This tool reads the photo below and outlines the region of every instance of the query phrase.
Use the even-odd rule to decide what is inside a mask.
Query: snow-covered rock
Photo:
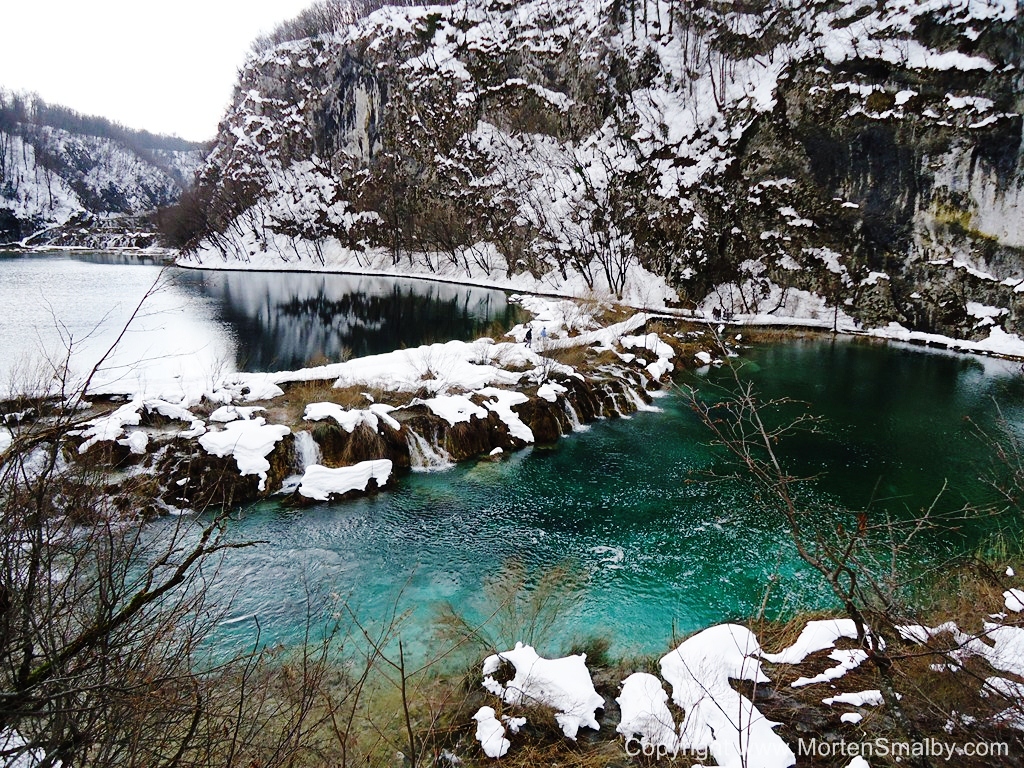
[[[709,628],[688,639],[660,660],[662,675],[671,684],[673,701],[687,713],[680,729],[679,748],[709,751],[719,766],[751,768],[786,768],[796,763],[796,756],[773,730],[777,724],[767,720],[750,700],[733,689],[729,679],[747,680],[757,683],[769,682],[760,665],[761,648],[757,639],[749,629],[735,624],[724,624]]]
[[[274,448],[275,444],[292,432],[286,425],[267,424],[265,418],[257,417],[250,419],[233,421],[225,425],[224,429],[216,431],[208,431],[199,438],[199,444],[209,453],[220,457],[233,456],[241,476],[255,475],[259,477],[259,491],[265,490],[270,463],[266,458]]]
[[[595,691],[584,654],[555,659],[546,659],[539,656],[532,646],[517,643],[514,649],[487,657],[483,663],[484,687],[510,705],[537,703],[547,706],[555,711],[555,718],[566,737],[575,740],[579,727],[600,728],[596,718],[596,709],[604,707],[604,699]],[[494,677],[503,662],[511,663],[516,670],[513,679],[504,684],[499,683]]]
[[[361,462],[351,466],[330,468],[316,464],[306,467],[298,488],[298,494],[314,500],[326,501],[333,495],[342,495],[354,490],[367,491],[370,479],[374,480],[378,488],[383,488],[390,478],[393,466],[391,460],[382,459]]]
[[[189,263],[230,268],[329,268],[464,281],[655,308],[672,301],[746,322],[799,323],[842,331],[882,328],[897,321],[911,331],[981,342],[992,329],[1015,337],[1024,322],[1024,267],[1018,250],[1024,241],[1024,159],[1020,141],[1017,6],[1009,0],[863,4],[771,4],[738,10],[731,4],[667,4],[650,0],[616,17],[618,5],[586,0],[485,4],[464,0],[450,5],[387,7],[317,36],[259,50],[248,60],[200,184],[230,189],[234,215],[192,245]],[[584,319],[552,313],[533,329],[586,331]],[[416,191],[417,211],[403,209],[398,189]]]

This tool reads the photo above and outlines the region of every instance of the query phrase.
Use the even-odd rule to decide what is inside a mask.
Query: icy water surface
[[[614,653],[661,652],[675,634],[758,611],[769,575],[778,569],[783,578],[768,599],[768,616],[828,602],[818,578],[798,567],[781,521],[761,511],[738,489],[700,481],[713,462],[705,446],[707,437],[678,393],[656,401],[663,411],[601,422],[546,449],[534,448],[496,462],[477,462],[439,473],[405,475],[395,490],[358,501],[291,511],[271,502],[240,512],[233,535],[271,543],[230,554],[222,576],[238,589],[230,622],[217,635],[227,648],[251,638],[257,616],[266,639],[295,641],[304,623],[307,591],[351,604],[364,621],[378,618],[396,604],[413,612],[405,638],[426,644],[438,604],[450,601],[471,618],[484,618],[494,610],[483,584],[501,569],[519,562],[534,576],[565,564],[583,583],[583,603],[567,610],[546,651],[563,652],[573,640],[601,634],[613,638]],[[949,479],[951,500],[959,493],[978,494],[977,470],[983,452],[967,432],[965,416],[988,422],[995,397],[1010,418],[1021,424],[1024,383],[1016,365],[977,358],[924,352],[912,347],[814,340],[748,350],[746,371],[766,395],[800,397],[828,418],[827,429],[839,441],[811,435],[798,440],[788,454],[798,472],[827,472],[814,486],[820,497],[854,506],[874,505],[898,515],[922,508]],[[978,531],[923,541],[929,555],[974,547]]]
[[[5,349],[0,358],[0,387],[37,379],[39,369],[63,358],[69,345],[74,349],[72,368],[79,372],[89,369],[112,344],[146,293],[155,287],[114,354],[105,363],[96,383],[111,391],[155,390],[173,396],[177,390],[208,387],[221,374],[234,370],[292,370],[313,363],[332,361],[456,338],[470,340],[486,334],[494,324],[507,329],[521,314],[501,291],[412,280],[325,274],[209,272],[171,268],[162,273],[160,265],[143,257],[69,253],[20,255],[0,253],[0,333]]]

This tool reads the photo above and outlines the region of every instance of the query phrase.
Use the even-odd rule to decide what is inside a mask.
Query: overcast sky
[[[0,21],[4,30],[0,44],[0,88],[37,92],[46,102],[62,104],[83,113],[99,115],[131,127],[200,141],[212,138],[231,95],[238,68],[243,64],[253,38],[310,5],[313,0],[177,0],[159,3],[148,0],[4,0]]]

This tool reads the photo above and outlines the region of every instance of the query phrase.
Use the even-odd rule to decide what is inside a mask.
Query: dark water
[[[405,637],[426,644],[437,605],[448,600],[473,619],[486,617],[499,608],[483,585],[511,565],[521,565],[535,577],[564,564],[582,584],[582,602],[567,604],[557,628],[547,639],[549,652],[561,652],[574,639],[610,635],[615,653],[660,652],[677,633],[757,612],[772,572],[782,577],[767,601],[769,616],[830,603],[818,578],[799,565],[782,519],[758,505],[742,487],[705,482],[704,471],[718,466],[706,445],[708,437],[679,392],[658,400],[662,411],[600,422],[546,450],[528,450],[495,463],[481,462],[434,474],[415,474],[402,478],[397,488],[370,499],[291,512],[270,501],[240,512],[233,535],[272,542],[229,555],[223,578],[238,589],[232,614],[238,621],[221,628],[218,636],[226,648],[250,638],[256,614],[267,639],[296,640],[304,620],[306,591],[348,601],[364,619],[376,618],[396,604],[411,612]],[[813,340],[747,350],[745,372],[766,396],[803,398],[826,419],[826,435],[801,436],[782,452],[795,472],[820,475],[811,485],[814,501],[862,508],[872,501],[874,512],[906,516],[927,505],[948,480],[950,500],[984,494],[977,475],[989,452],[971,436],[965,416],[990,425],[996,401],[1017,425],[1024,421],[1024,381],[1015,365],[977,358],[923,352],[913,347]],[[967,549],[978,543],[981,529],[930,534],[923,542],[922,559]],[[703,387],[724,377],[718,371],[688,380]]]
[[[239,370],[255,371],[294,370],[315,361],[337,361],[348,356],[360,357],[452,339],[471,340],[492,332],[503,332],[526,316],[517,306],[510,304],[502,291],[418,280],[327,274],[214,272],[178,270],[175,279],[184,288],[215,300],[218,318],[230,327],[236,340],[236,365]]]
[[[1017,431],[1024,423],[1024,376],[1016,363],[975,356],[930,351],[904,344],[861,343],[841,341],[800,341],[760,348],[749,356],[753,364],[742,370],[763,393],[775,397],[789,397],[807,403],[811,412],[824,416],[823,436],[802,436],[793,441],[789,451],[796,469],[828,472],[818,485],[838,495],[845,505],[860,508],[875,502],[888,509],[917,511],[932,500],[948,481],[947,507],[985,496],[979,475],[989,465],[990,452],[971,424],[991,430],[1000,412]]]

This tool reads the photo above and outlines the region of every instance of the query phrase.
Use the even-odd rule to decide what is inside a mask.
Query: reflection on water
[[[246,341],[237,345],[237,367],[243,371],[292,370],[321,360],[338,360],[347,355],[364,356],[451,339],[472,340],[495,328],[505,331],[521,319],[523,313],[501,291],[407,279],[303,273],[182,272],[178,278],[182,284],[215,300],[222,320],[233,329],[235,337]]]
[[[232,370],[285,370],[353,355],[368,355],[440,340],[476,338],[495,327],[504,330],[519,320],[521,313],[500,291],[401,279],[293,273],[206,272],[168,268],[136,255],[65,254],[0,255],[0,330],[6,346],[0,360],[0,384],[14,388],[36,379],[66,356],[68,346],[75,352],[71,368],[80,375],[90,368],[114,342],[144,295],[159,283],[94,383],[111,391],[153,391],[172,397],[209,388],[219,376]]]

